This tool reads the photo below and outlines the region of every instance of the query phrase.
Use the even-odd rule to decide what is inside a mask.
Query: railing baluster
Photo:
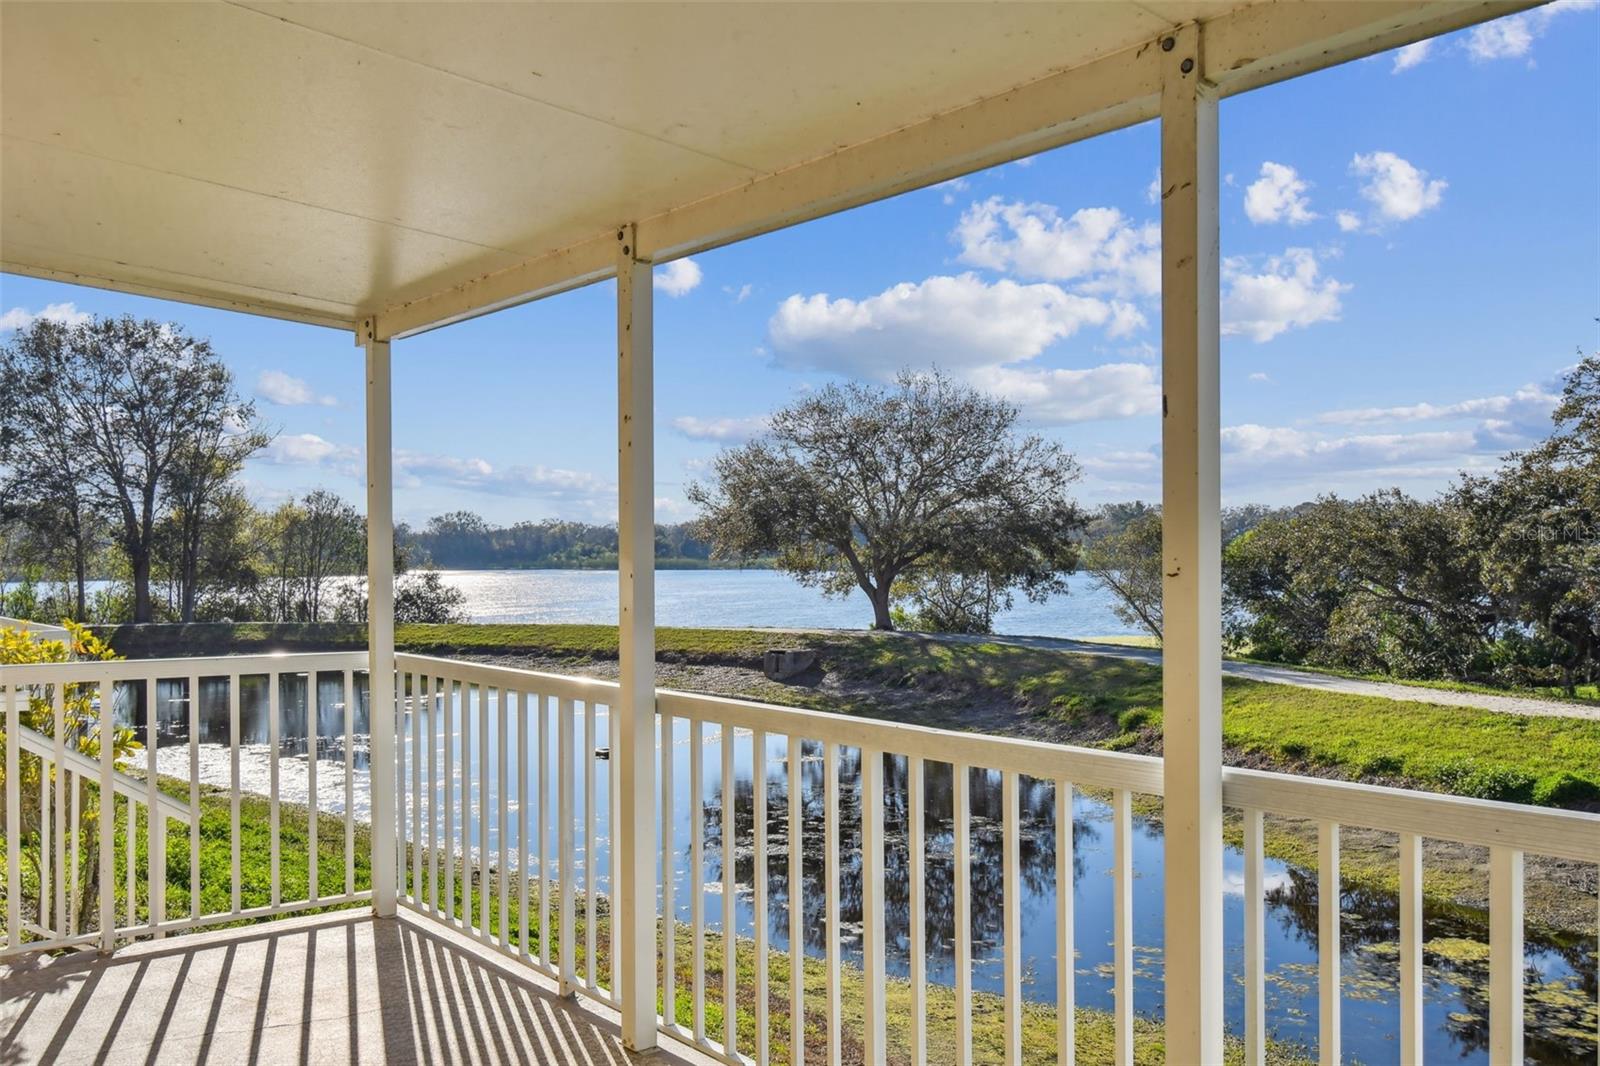
[[[1423,860],[1422,837],[1412,833],[1401,833],[1399,840],[1399,881],[1398,886],[1400,969],[1400,1037],[1399,1058],[1404,1066],[1423,1066],[1423,913]]]
[[[306,674],[305,708],[306,726],[308,813],[307,849],[308,883],[308,899],[316,901],[320,895],[319,831],[320,827],[318,773],[321,699],[317,671],[309,670]],[[404,844],[405,809],[404,794],[404,733],[396,730],[396,757],[400,760],[395,779],[398,786],[398,823],[401,828],[400,843]],[[403,857],[399,869],[399,887],[403,896],[405,884]]]
[[[584,855],[585,922],[584,937],[585,948],[584,983],[591,990],[598,989],[597,958],[596,954],[597,898],[598,892],[595,838],[596,816],[595,804],[596,790],[596,707],[592,701],[587,701],[584,708]]]
[[[7,909],[7,948],[14,950],[23,945],[22,919],[22,893],[15,888],[22,884],[21,865],[21,799],[20,746],[14,739],[20,736],[19,686],[13,682],[6,685],[6,736],[14,740],[6,745],[5,803],[6,815]]]
[[[165,840],[166,818],[159,813],[160,790],[157,763],[159,744],[159,686],[153,678],[148,689],[146,730],[147,840],[147,891],[149,911],[149,925],[157,939],[162,938],[161,924],[165,921],[166,856]],[[41,801],[41,841],[43,841],[43,805]],[[41,872],[48,868],[48,859],[41,863]],[[41,790],[45,780],[41,759]],[[45,909],[41,904],[41,919]]]
[[[137,834],[137,806],[132,795],[128,795],[124,803],[126,831],[124,839],[125,847],[124,865],[125,883],[125,925],[130,928],[137,924],[136,868],[135,845]],[[111,797],[111,802],[115,802],[114,793]]]
[[[927,1059],[926,919],[925,766],[921,757],[907,756],[907,837],[909,880],[908,925],[909,981],[911,986],[912,1054],[913,1066],[925,1066]]]
[[[860,789],[861,827],[862,941],[865,997],[863,1026],[864,1052],[866,1062],[882,1062],[887,1054],[885,948],[884,851],[883,752],[864,748],[861,753]]]
[[[99,852],[99,947],[102,952],[110,952],[115,942],[114,835],[115,806],[113,785],[114,763],[114,682],[107,682],[97,686],[100,712],[99,719],[99,744],[100,766],[98,798],[100,847]],[[234,823],[234,885],[236,894],[238,890],[238,834],[236,817]],[[21,936],[19,910],[14,927],[19,944]],[[19,748],[17,744],[7,744],[8,759]],[[8,773],[8,782],[20,781],[18,776]],[[20,736],[15,728],[9,728],[8,736]],[[8,894],[20,904],[20,893]],[[20,795],[11,797],[20,809]],[[20,841],[20,826],[17,833],[9,838]],[[20,878],[8,883],[20,885]],[[15,726],[14,717],[8,725]]]
[[[521,693],[516,703],[517,717],[518,847],[517,869],[519,909],[519,953],[525,961],[531,957],[529,933],[529,839],[530,833],[529,722],[530,702],[538,697],[528,693]]]
[[[736,942],[736,837],[734,765],[735,730],[733,726],[725,724],[721,727],[720,747],[721,765],[720,799],[721,817],[722,915],[721,920],[723,959],[723,1009],[724,1019],[723,1048],[725,1054],[737,1056]]]
[[[551,969],[550,885],[547,844],[551,809],[548,746],[549,724],[548,699],[541,693],[537,696],[538,708],[537,729],[538,817],[539,821],[538,844],[539,887],[539,958],[546,968]]]
[[[674,1029],[678,1027],[676,1007],[676,927],[674,889],[676,856],[674,840],[675,790],[673,775],[675,720],[673,716],[664,713],[659,716],[661,797],[660,806],[662,943],[662,1016],[665,1023]]]
[[[1248,1066],[1264,1066],[1266,1051],[1265,1024],[1264,909],[1264,818],[1261,809],[1243,810],[1245,1022],[1244,1052]]]
[[[1333,1066],[1341,1061],[1341,1005],[1340,864],[1339,824],[1323,820],[1318,826],[1319,1061],[1324,1066]]]
[[[281,904],[281,849],[280,798],[281,698],[282,676],[277,674],[268,674],[265,680],[268,691],[269,774],[269,805],[270,903],[275,907]],[[242,684],[242,676],[234,675],[230,681],[230,690]],[[197,780],[192,787],[198,788]]]
[[[972,935],[971,928],[970,785],[968,767],[959,763],[952,763],[952,778],[953,893],[955,939],[954,956],[956,999],[956,1058],[959,1066],[971,1066],[973,1050],[972,1031]]]
[[[460,687],[460,720],[461,806],[460,829],[461,864],[461,917],[460,928],[469,930],[474,926],[475,912],[473,895],[475,865],[472,854],[472,748],[471,744],[473,691],[477,691],[477,698],[482,699],[482,691],[463,680]]]
[[[803,741],[792,734],[788,739],[787,761],[788,849],[788,934],[790,970],[790,1066],[804,1066],[805,1053],[804,972],[804,911],[802,765]]]
[[[1523,851],[1514,848],[1497,846],[1490,849],[1490,1001],[1489,1058],[1497,1065],[1520,1066],[1524,1059],[1524,866]]]
[[[767,803],[767,750],[766,731],[757,729],[752,734],[752,796],[753,856],[752,873],[754,949],[756,965],[755,980],[756,1047],[755,1058],[759,1066],[766,1066],[769,1060],[769,942]]]
[[[422,877],[422,830],[423,810],[421,784],[422,774],[421,732],[422,722],[429,698],[429,678],[424,674],[413,674],[411,678],[411,700],[409,706],[409,730],[411,785],[411,899],[420,906],[425,898]],[[347,698],[346,728],[348,737],[349,718]],[[349,770],[347,760],[346,780],[348,797]]]
[[[840,1066],[842,1052],[841,959],[839,839],[838,811],[839,805],[838,761],[839,749],[835,742],[824,742],[824,805],[826,948],[827,1053],[829,1066]]]
[[[241,695],[237,677],[229,692],[230,804],[230,855],[231,865],[230,900],[232,913],[237,914],[242,908],[241,863],[241,840],[240,717]]]
[[[559,704],[558,741],[558,770],[559,790],[558,839],[560,843],[559,877],[560,909],[559,966],[560,988],[563,995],[569,995],[576,990],[576,958],[574,889],[575,885],[574,810],[574,703],[570,697],[561,697]]]
[[[486,685],[479,685],[478,691],[479,729],[478,733],[479,753],[477,764],[478,802],[476,807],[478,830],[478,859],[477,864],[479,904],[478,914],[480,939],[491,941],[491,910],[492,882],[490,867],[489,829],[492,809],[490,802],[490,712],[493,689]]]
[[[70,840],[71,848],[69,908],[67,924],[67,936],[76,936],[78,931],[78,914],[84,903],[80,886],[81,864],[82,811],[84,780],[83,775],[75,773],[69,776],[70,824],[73,828]]]
[[[499,943],[503,949],[510,944],[508,844],[509,826],[508,803],[508,771],[509,719],[517,702],[516,693],[502,688],[499,692],[497,774],[496,783],[498,795],[498,841]]]
[[[353,685],[353,671],[346,669],[341,676],[344,711],[344,818],[345,840],[345,895],[353,894],[355,890],[355,821],[353,812],[354,798],[353,776],[354,772],[353,746],[354,740],[355,691]],[[421,897],[414,885],[414,896]],[[413,732],[413,747],[417,743]],[[416,902],[420,905],[422,900],[417,897]]]
[[[1002,772],[1003,980],[1004,1028],[1004,1053],[1007,1066],[1020,1066],[1022,1055],[1021,921],[1019,775],[1014,772]]]
[[[1113,798],[1114,872],[1114,910],[1113,935],[1115,1059],[1118,1066],[1131,1066],[1134,1060],[1133,1037],[1134,1006],[1132,890],[1133,886],[1131,794],[1127,789],[1116,789]]]
[[[54,728],[53,749],[55,772],[54,830],[56,838],[55,861],[57,865],[55,883],[55,930],[59,935],[66,929],[68,874],[66,869],[68,824],[67,817],[67,790],[68,774],[64,767],[66,722],[65,717],[66,683],[58,683],[52,687]],[[72,833],[76,833],[76,824],[72,822]],[[199,820],[197,816],[194,821],[197,828]]]
[[[38,820],[40,849],[39,853],[38,908],[38,924],[42,929],[51,930],[53,936],[51,870],[53,859],[51,852],[50,811],[50,770],[42,754],[38,757],[39,771]]]
[[[1058,1066],[1071,1066],[1075,1061],[1075,1011],[1074,856],[1073,789],[1069,780],[1057,779],[1055,787],[1057,1009]]]
[[[440,713],[435,711],[435,704],[448,699],[449,681],[442,677],[434,677],[427,707],[427,756],[428,800],[427,823],[428,851],[428,904],[431,915],[438,916],[440,898],[439,875],[439,827],[437,815],[441,799],[439,792],[436,737],[436,727],[440,720]]]
[[[618,950],[621,934],[620,911],[618,907],[619,869],[619,853],[617,848],[619,811],[621,807],[620,784],[620,758],[617,747],[617,715],[614,708],[608,707],[607,720],[607,746],[609,757],[606,766],[608,793],[606,833],[609,875],[609,890],[607,896],[608,913],[610,917],[609,935],[610,991],[612,998],[620,1002],[622,974],[621,967],[622,953]]]
[[[456,912],[454,810],[455,806],[454,731],[455,681],[450,678],[441,678],[442,755],[443,765],[441,797],[443,808],[443,873],[444,887],[443,901],[445,921],[454,925]]]
[[[700,720],[689,719],[690,766],[690,815],[691,837],[690,877],[692,941],[692,1035],[696,1042],[704,1041],[705,1035],[705,927],[703,873],[704,851],[703,778],[703,732]]]

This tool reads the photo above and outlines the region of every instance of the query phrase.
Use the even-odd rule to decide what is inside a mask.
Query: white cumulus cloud
[[[682,297],[697,287],[703,279],[703,273],[699,265],[691,258],[685,257],[655,268],[653,272],[653,287],[673,298]]]
[[[1423,402],[1396,406],[1343,409],[1326,412],[1318,416],[1317,422],[1349,425],[1378,423],[1395,423],[1474,418],[1485,419],[1485,425],[1502,432],[1515,431],[1522,435],[1532,435],[1547,427],[1550,415],[1560,399],[1557,385],[1528,384],[1508,393],[1443,403]]]
[[[972,383],[1019,406],[1035,422],[1061,424],[1156,415],[1160,409],[1160,389],[1155,367],[1140,363],[1112,363],[1085,369],[985,367],[969,375]]]
[[[674,418],[671,424],[676,431],[688,439],[728,443],[742,443],[760,434],[767,428],[769,418],[765,415],[706,418],[687,415]]]
[[[1317,214],[1311,211],[1308,197],[1309,183],[1300,177],[1294,167],[1270,161],[1262,163],[1259,178],[1246,188],[1244,203],[1245,212],[1250,221],[1257,224],[1284,222],[1293,225],[1305,224],[1317,218]]]
[[[1466,49],[1470,57],[1477,61],[1487,61],[1528,57],[1533,43],[1547,31],[1554,20],[1564,14],[1594,9],[1598,0],[1557,0],[1532,10],[1508,16],[1474,27],[1467,36]]]
[[[74,326],[88,323],[92,318],[91,314],[78,311],[73,302],[61,302],[48,305],[37,313],[22,307],[14,307],[0,315],[0,332],[8,332],[25,329],[38,320],[54,321],[68,326]]]
[[[349,446],[339,445],[313,433],[282,434],[273,439],[263,453],[263,458],[268,462],[280,465],[325,466],[337,468],[343,471],[351,471],[360,455],[359,449]]]
[[[1156,295],[1160,285],[1160,231],[1158,222],[1136,223],[1114,207],[1085,207],[1064,218],[1054,205],[1008,201],[994,197],[966,209],[951,236],[960,247],[959,260],[974,266],[1040,280],[1076,282],[1084,291],[1129,297]]]
[[[1337,320],[1342,309],[1340,296],[1352,287],[1333,278],[1323,278],[1315,254],[1308,248],[1289,248],[1282,255],[1269,258],[1259,272],[1252,272],[1248,259],[1228,259],[1223,265],[1222,332],[1226,335],[1245,335],[1258,342],[1271,340],[1289,329],[1306,327],[1319,322]]]
[[[318,405],[323,406],[335,406],[337,402],[332,395],[318,395],[306,381],[279,370],[265,370],[259,375],[256,385],[257,394],[271,403],[282,406]]]
[[[1372,204],[1376,215],[1382,221],[1407,221],[1437,207],[1448,184],[1442,179],[1431,179],[1427,172],[1392,152],[1377,151],[1367,154],[1355,154],[1350,165],[1351,173],[1363,179],[1360,194]]]
[[[901,367],[938,367],[954,371],[1034,359],[1049,345],[1086,327],[1117,323],[1119,312],[1108,301],[1070,293],[1053,284],[1022,284],[1006,279],[990,283],[968,273],[902,283],[866,299],[831,298],[826,294],[792,295],[782,302],[769,323],[770,340],[780,362],[791,367],[822,370],[857,377],[890,380]],[[1121,311],[1121,320],[1125,325],[1133,315]]]
[[[1421,64],[1429,58],[1433,43],[1430,38],[1401,47],[1395,51],[1392,72],[1397,74]]]

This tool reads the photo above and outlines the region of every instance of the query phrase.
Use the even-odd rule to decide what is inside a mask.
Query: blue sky
[[[1224,494],[1228,502],[1291,503],[1325,492],[1356,493],[1393,485],[1426,494],[1544,433],[1560,372],[1596,344],[1600,297],[1600,9],[1569,1],[1222,102]],[[1157,127],[1147,124],[657,269],[657,496],[661,521],[690,517],[682,492],[720,448],[758,432],[763,415],[805,390],[836,379],[885,380],[903,366],[936,366],[1018,403],[1028,428],[1062,440],[1082,462],[1084,502],[1159,497],[1159,360]],[[397,516],[417,524],[446,509],[471,508],[500,523],[554,516],[609,522],[615,515],[614,289],[607,283],[395,344]],[[345,333],[6,275],[0,278],[0,340],[33,315],[130,314],[173,320],[212,340],[279,439],[244,472],[250,491],[265,505],[320,485],[359,501],[363,439],[360,352]]]

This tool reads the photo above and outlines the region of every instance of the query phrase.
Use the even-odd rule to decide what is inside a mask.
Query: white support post
[[[612,721],[616,751],[612,767],[620,776],[620,810],[614,814],[614,836],[620,977],[619,994],[624,1044],[639,1052],[656,1046],[656,848],[654,564],[653,359],[653,296],[651,264],[638,258],[634,228],[630,224],[617,232],[619,552],[619,652],[620,684]]]
[[[1191,23],[1161,39],[1156,53],[1162,69],[1161,120],[1163,390],[1163,648],[1165,875],[1165,1017],[1168,1060],[1172,1062],[1220,1062],[1223,1058],[1223,946],[1220,621],[1220,461],[1218,156],[1216,92],[1200,77],[1204,67],[1200,26]]]
[[[373,321],[369,319],[362,324],[361,337],[366,363],[366,428],[369,670],[369,754],[372,825],[371,866],[373,911],[380,917],[396,915],[398,888],[395,755],[396,735],[394,677],[392,413],[390,342],[375,338]]]

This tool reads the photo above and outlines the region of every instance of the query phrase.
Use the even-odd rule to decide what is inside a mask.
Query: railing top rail
[[[751,729],[760,729],[815,740],[831,740],[844,745],[988,769],[1013,771],[1044,780],[1069,780],[1080,786],[1125,789],[1156,796],[1162,794],[1162,766],[1160,758],[975,733],[969,733],[670,690],[658,690],[657,706],[660,713]]]
[[[207,677],[339,670],[364,668],[369,660],[365,651],[298,653],[293,652],[238,655],[100,661],[88,660],[59,663],[33,663],[0,666],[0,684],[32,685],[62,683],[108,682],[154,678],[168,679],[195,676]]]
[[[588,701],[609,702],[617,693],[619,685],[614,681],[550,673],[522,668],[398,652],[394,658],[398,670],[448,678],[492,687]]]
[[[1563,810],[1356,783],[1236,768],[1223,768],[1223,800],[1228,807],[1259,809],[1275,815],[1335,821],[1349,826],[1415,835],[1486,847],[1503,846],[1547,856],[1600,864],[1600,814]]]

